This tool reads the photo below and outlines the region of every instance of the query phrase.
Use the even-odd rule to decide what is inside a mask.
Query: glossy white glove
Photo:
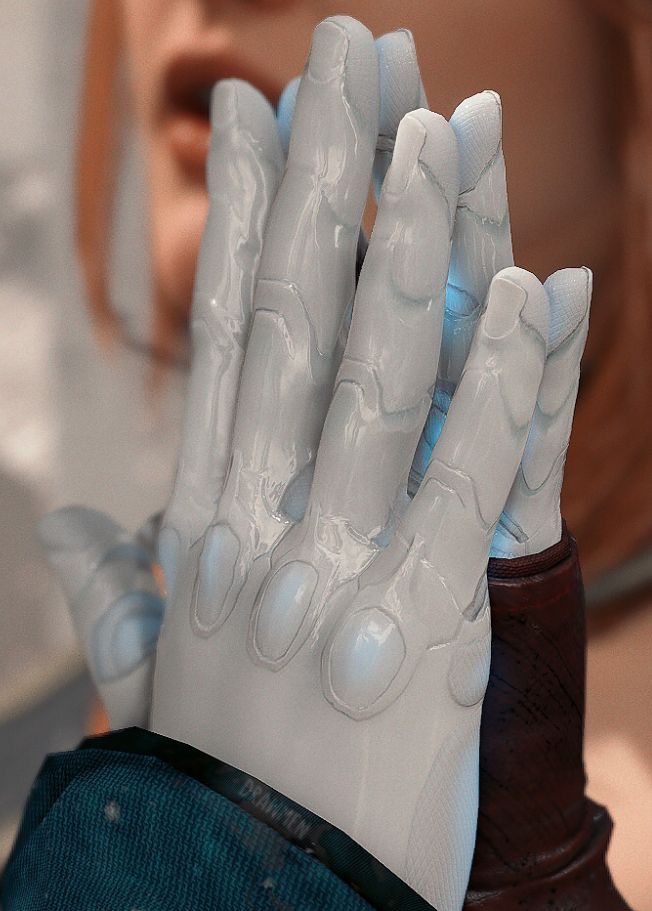
[[[351,20],[339,19],[320,25],[299,94],[287,168],[275,197],[282,156],[271,111],[253,89],[232,82],[216,91],[215,106],[227,108],[235,142],[253,138],[246,154],[234,159],[224,141],[211,157],[211,213],[201,254],[193,316],[193,366],[183,448],[177,481],[160,542],[171,601],[158,648],[152,728],[191,743],[255,775],[342,828],[441,910],[460,908],[468,875],[477,813],[477,738],[489,657],[489,620],[485,573],[492,535],[517,473],[543,373],[548,333],[548,302],[541,284],[520,269],[503,272],[494,282],[465,367],[454,372],[455,341],[445,349],[439,378],[458,387],[423,483],[411,506],[405,494],[410,464],[428,411],[435,381],[451,240],[459,276],[455,287],[480,289],[509,247],[498,103],[490,93],[470,100],[459,112],[456,133],[438,116],[422,110],[403,120],[358,289],[344,360],[338,370],[342,325],[353,298],[357,236],[376,146],[378,98],[376,49],[367,31]],[[240,374],[256,273],[255,313]],[[568,278],[586,296],[586,278],[574,271]],[[532,451],[551,435],[531,434]],[[458,202],[458,146],[464,192]],[[495,205],[494,221],[483,212],[480,204]],[[552,392],[548,412],[561,410]],[[568,367],[576,383],[578,356]]]
[[[213,130],[208,172],[210,207],[195,285],[193,317],[193,348],[202,351],[193,360],[186,425],[175,497],[202,534],[214,514],[210,498],[220,489],[235,411],[235,400],[252,307],[253,287],[268,213],[284,167],[300,78],[287,85],[279,104],[277,126],[281,153],[267,103],[250,87],[233,79],[220,85],[212,104]],[[134,538],[105,514],[75,505],[55,511],[40,522],[39,538],[66,594],[75,628],[92,676],[102,696],[112,728],[148,725],[156,645],[165,604],[153,573],[154,554],[159,549],[163,560],[174,545],[174,534],[166,533],[158,547],[159,517]],[[413,39],[408,31],[400,30],[377,39],[380,82],[380,117],[374,171],[378,192],[390,159],[400,117],[424,102]],[[204,502],[185,509],[182,489],[184,472],[195,474],[193,489]],[[205,422],[215,437],[214,447],[202,432],[203,449],[194,444],[201,421],[196,408],[206,408]],[[364,255],[366,241],[361,233],[358,256]],[[168,589],[172,582],[172,567],[168,561]],[[204,345],[209,331],[216,344]],[[204,391],[212,388],[212,400]]]
[[[151,554],[107,517],[82,507],[69,507],[46,517],[41,526],[41,540],[68,596],[75,625],[91,671],[103,697],[113,727],[148,723],[154,654],[164,607],[152,574]],[[501,114],[498,96],[485,92],[462,103],[450,121],[459,143],[461,177],[437,386],[432,405],[414,460],[409,487],[413,495],[421,482],[457,383],[490,282],[496,271],[513,264],[501,139]],[[560,539],[559,496],[579,374],[579,363],[586,334],[591,275],[585,270],[565,270],[546,281],[552,312],[549,352],[533,428],[519,474],[493,539],[492,556],[512,557],[540,551]],[[233,302],[227,279],[232,278],[229,241],[236,212],[228,193],[241,197],[244,185],[254,194],[240,210],[248,225],[247,241],[259,229],[256,219],[260,208],[266,212],[275,181],[264,182],[252,150],[262,106],[241,105],[236,123],[226,114],[214,124],[212,161],[222,193],[213,197],[205,250],[197,285],[199,297],[203,287],[222,313]],[[374,166],[375,185],[378,191],[392,154],[396,129],[402,115],[416,105],[425,105],[411,34],[401,30],[376,40],[380,66],[381,119]],[[282,144],[287,152],[293,110],[300,79],[289,84],[279,104],[278,127]],[[233,379],[226,389],[230,401],[220,403],[218,417],[229,430],[235,408]],[[191,425],[186,450],[193,459]],[[238,376],[237,364],[223,367]]]

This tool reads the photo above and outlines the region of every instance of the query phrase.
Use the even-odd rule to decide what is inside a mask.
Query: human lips
[[[212,88],[217,81],[227,78],[242,79],[257,87],[274,106],[278,101],[282,87],[277,80],[256,68],[237,56],[222,50],[218,53],[189,51],[177,55],[165,69],[162,90],[162,120],[168,143],[178,164],[188,175],[203,178],[210,139],[209,113]]]

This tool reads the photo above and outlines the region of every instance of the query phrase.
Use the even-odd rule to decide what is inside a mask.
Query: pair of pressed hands
[[[401,30],[376,40],[358,21],[337,16],[317,26],[305,75],[286,88],[277,117],[265,99],[247,83],[228,79],[214,89],[208,179],[210,207],[199,259],[191,320],[192,366],[177,478],[159,533],[133,539],[104,515],[79,508],[60,510],[42,522],[41,537],[65,587],[86,657],[115,728],[136,724],[184,741],[256,776],[345,831],[440,911],[460,911],[469,875],[477,819],[479,725],[490,660],[490,616],[486,578],[488,556],[513,557],[538,553],[560,538],[559,497],[587,327],[592,278],[586,269],[563,270],[542,283],[513,265],[498,96],[486,91],[463,102],[449,121],[427,110],[411,35]],[[371,180],[380,202],[368,249],[359,229]],[[155,580],[148,538],[155,539],[168,593],[164,605]]]

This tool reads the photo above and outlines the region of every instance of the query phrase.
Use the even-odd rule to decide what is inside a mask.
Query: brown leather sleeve
[[[561,543],[537,556],[515,560],[491,560],[488,569],[493,631],[491,676],[483,708],[480,759],[480,804],[477,843],[465,909],[471,911],[625,911],[629,908],[614,887],[604,859],[612,827],[608,811],[585,798],[583,742],[586,643],[583,587],[575,542],[565,528]]]

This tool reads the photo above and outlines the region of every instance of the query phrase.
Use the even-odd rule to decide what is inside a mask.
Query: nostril
[[[317,584],[318,578],[316,569],[309,564],[301,561],[294,561],[283,566],[273,575],[263,590],[254,623],[253,642],[256,653],[267,662],[277,663],[286,657],[307,616]]]

